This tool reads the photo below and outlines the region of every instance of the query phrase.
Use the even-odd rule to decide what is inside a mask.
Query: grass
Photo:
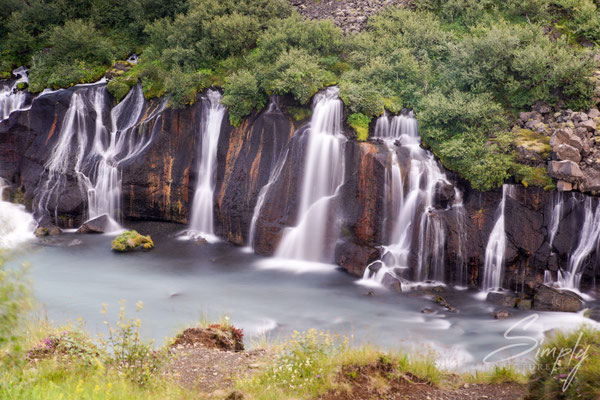
[[[537,353],[536,370],[531,376],[530,395],[532,399],[584,399],[595,400],[600,398],[600,341],[600,331],[594,330],[588,327],[581,327],[576,330],[568,332],[555,332]]]

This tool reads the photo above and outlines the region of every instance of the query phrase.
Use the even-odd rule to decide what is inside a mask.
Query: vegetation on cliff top
[[[369,18],[365,32],[346,36],[329,21],[303,21],[286,0],[135,0],[128,2],[110,0],[47,1],[2,0],[0,10],[0,70],[4,75],[18,64],[30,65],[31,91],[37,92],[46,87],[62,87],[98,79],[113,62],[133,52],[141,53],[141,63],[110,82],[109,90],[119,99],[140,79],[147,98],[170,94],[174,108],[196,102],[197,93],[211,85],[223,87],[231,121],[235,126],[254,109],[262,109],[269,94],[290,94],[303,106],[322,87],[338,83],[341,97],[352,113],[371,119],[385,110],[395,113],[406,107],[417,110],[424,141],[441,159],[444,165],[469,180],[475,188],[485,190],[499,185],[519,169],[511,152],[488,140],[505,131],[512,114],[531,107],[535,101],[577,109],[589,109],[593,91],[592,74],[594,63],[591,50],[581,44],[600,43],[600,13],[594,0],[455,1],[415,0],[411,9],[391,8]]]

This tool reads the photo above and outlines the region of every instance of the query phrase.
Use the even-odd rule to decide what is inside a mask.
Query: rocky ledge
[[[321,20],[330,19],[346,33],[353,33],[361,31],[366,25],[366,22],[369,16],[376,13],[389,6],[405,6],[410,4],[411,0],[325,0],[321,1],[315,0],[290,0],[291,4],[296,7],[299,12],[305,19],[312,20]]]

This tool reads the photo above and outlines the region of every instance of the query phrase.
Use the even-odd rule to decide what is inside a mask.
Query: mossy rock
[[[514,141],[515,145],[523,148],[529,151],[537,153],[541,155],[543,159],[547,159],[549,157],[552,150],[550,144],[550,137],[533,131],[528,129],[519,129],[514,132],[515,134]]]
[[[116,237],[112,242],[112,250],[118,252],[126,252],[135,250],[140,249],[146,250],[150,250],[154,247],[154,243],[149,235],[145,236],[140,234],[137,231],[133,230],[131,231],[126,231]]]
[[[21,91],[26,89],[28,87],[28,83],[26,82],[18,82],[17,85],[17,89]]]
[[[367,141],[369,134],[369,126],[371,119],[363,114],[357,113],[349,115],[347,121],[348,125],[355,131],[357,140],[360,141]]]

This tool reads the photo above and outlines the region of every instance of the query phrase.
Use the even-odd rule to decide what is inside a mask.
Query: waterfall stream
[[[18,76],[18,79],[12,83],[12,85],[4,84],[0,83],[0,121],[1,121],[9,117],[12,112],[23,109],[25,107],[27,99],[27,94],[26,90],[18,90],[19,83],[28,83],[27,68],[21,67],[13,71],[13,75]]]
[[[155,124],[149,133],[145,128],[146,124],[158,116],[167,103],[163,103],[149,115],[144,115],[144,98],[141,86],[134,87],[122,101],[108,112],[107,107],[107,91],[104,85],[82,86],[74,91],[67,111],[63,119],[57,141],[45,165],[45,173],[36,194],[37,213],[40,217],[49,213],[58,221],[58,206],[61,197],[68,188],[68,181],[75,179],[82,194],[87,200],[87,219],[92,219],[106,214],[110,219],[106,231],[114,231],[120,229],[121,211],[122,180],[121,166],[144,152],[155,137]],[[106,123],[107,118],[111,122],[108,128]]]
[[[385,210],[384,231],[389,231],[381,259],[372,264],[365,270],[364,279],[381,283],[387,273],[397,278],[410,278],[415,281],[432,280],[442,282],[446,282],[444,257],[446,235],[445,226],[440,214],[447,211],[434,207],[434,198],[437,186],[441,184],[450,184],[433,155],[422,148],[418,128],[418,123],[411,111],[392,118],[391,124],[387,115],[380,117],[376,123],[375,136],[385,142],[389,150],[389,166],[386,171]],[[454,200],[449,210],[455,213],[460,232],[464,232],[464,209],[460,192],[454,188]],[[404,183],[399,157],[396,150],[398,146],[408,150],[409,163]],[[464,266],[463,246],[465,242],[461,236],[459,240],[460,253],[457,257],[458,268],[462,271]],[[411,253],[417,245],[416,260],[411,260]],[[460,275],[459,280],[466,279],[466,272]]]
[[[307,142],[304,150],[305,156],[302,172],[303,176],[299,206],[297,216],[297,225],[284,230],[282,238],[274,256],[281,258],[319,262],[330,262],[333,254],[329,246],[328,234],[334,234],[335,226],[331,222],[330,204],[344,180],[344,148],[346,140],[342,133],[343,104],[339,97],[339,88],[331,87],[315,95],[313,102],[313,112],[310,123],[310,127],[307,131]]]
[[[32,215],[26,212],[24,206],[11,203],[3,200],[3,196],[6,186],[6,182],[0,179],[0,249],[9,249],[13,248],[19,244],[34,238],[33,231],[36,224]]]
[[[203,117],[206,121],[201,125],[200,132],[200,141],[197,182],[193,200],[191,212],[190,225],[188,233],[193,237],[198,235],[209,241],[215,241],[217,238],[214,233],[214,218],[213,211],[216,165],[217,146],[221,130],[221,126],[226,109],[220,102],[222,97],[219,91],[209,90],[203,100]]]
[[[559,192],[554,192],[552,195],[552,211],[551,218],[549,226],[549,244],[550,252],[552,252],[552,246],[556,235],[558,231],[559,226],[562,215],[563,203],[563,195]]]
[[[502,188],[502,199],[496,211],[496,221],[488,240],[485,253],[484,274],[482,282],[482,290],[487,291],[501,288],[504,269],[505,254],[506,248],[505,215],[505,211],[506,199],[513,196],[514,185],[504,184]]]
[[[568,266],[568,270],[559,274],[559,286],[565,288],[577,290],[579,289],[585,263],[595,250],[598,255],[600,248],[600,206],[596,205],[595,210],[593,208],[592,197],[586,197],[584,203],[584,219],[583,224],[576,249],[570,254]]]

